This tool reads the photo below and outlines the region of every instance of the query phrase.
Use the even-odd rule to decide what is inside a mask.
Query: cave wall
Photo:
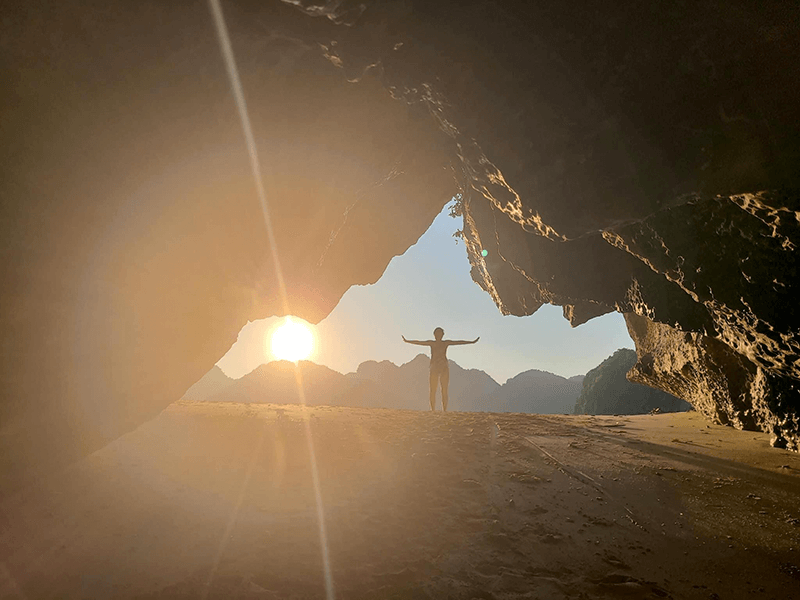
[[[207,5],[71,3],[54,5],[30,2],[3,15],[3,80],[14,83],[0,91],[3,139],[0,164],[2,304],[0,362],[0,468],[5,488],[98,448],[155,415],[180,396],[228,350],[247,321],[290,312],[316,322],[330,312],[350,285],[376,282],[390,260],[414,243],[456,191],[452,169],[436,126],[408,104],[396,102],[377,80],[351,85],[302,34],[304,24],[314,22],[294,8],[277,2],[258,7],[231,4],[226,11],[254,130],[290,305],[283,306],[242,131],[210,14]],[[284,24],[278,31],[263,25],[270,20]]]
[[[690,3],[570,1],[557,3],[309,0],[233,1],[223,3],[252,121],[288,294],[288,307],[282,302],[241,130],[210,13],[205,5],[79,2],[9,4],[2,21],[0,70],[7,85],[0,91],[2,264],[0,470],[6,482],[22,481],[93,450],[151,417],[180,395],[225,353],[246,321],[291,312],[316,322],[329,313],[349,286],[377,281],[389,260],[415,242],[447,200],[458,193],[473,276],[506,314],[529,315],[544,303],[558,304],[573,325],[615,309],[720,343],[776,382],[770,389],[789,390],[798,377],[797,263],[800,175],[800,62],[800,18],[793,2],[709,1]],[[797,439],[796,421],[777,419],[783,439]],[[695,369],[714,370],[707,353],[697,352]],[[671,391],[666,380],[650,376],[650,383]],[[797,407],[798,399],[787,391],[785,406]]]
[[[662,389],[689,402],[706,417],[716,423],[748,430],[761,430],[771,434],[771,444],[776,447],[800,450],[796,433],[800,428],[800,418],[797,401],[800,385],[796,379],[782,376],[757,364],[719,340],[699,333],[685,332],[628,312],[625,316],[629,331],[636,344],[637,362],[628,373],[628,380]]]

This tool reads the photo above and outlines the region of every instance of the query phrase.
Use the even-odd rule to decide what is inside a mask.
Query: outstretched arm
[[[430,346],[431,342],[430,341],[410,340],[406,339],[403,335],[402,337],[403,341],[409,344],[425,346]]]
[[[480,337],[479,337],[474,340],[470,341],[464,340],[449,340],[447,341],[448,345],[465,345],[477,343],[479,341]]]

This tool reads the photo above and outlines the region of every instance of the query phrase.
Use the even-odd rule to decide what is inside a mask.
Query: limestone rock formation
[[[756,367],[787,409],[797,410],[800,313],[796,307],[800,164],[800,18],[796,3],[711,0],[693,4],[632,1],[570,0],[559,3],[402,0],[229,0],[223,6],[247,104],[268,205],[262,207],[212,16],[203,3],[94,3],[29,1],[3,6],[0,189],[2,312],[0,316],[0,472],[7,487],[95,449],[150,418],[176,399],[225,353],[246,321],[289,312],[316,322],[329,313],[348,286],[377,281],[389,260],[415,242],[448,199],[460,193],[465,237],[475,279],[505,313],[530,314],[544,303],[561,305],[573,325],[612,310],[635,314],[680,331],[714,340]],[[798,440],[795,418],[757,419],[747,426],[776,428],[782,440]],[[693,369],[714,372],[707,352],[697,352]]]
[[[627,376],[637,361],[637,354],[632,350],[624,348],[618,350],[599,365],[587,373],[583,381],[583,386],[574,408],[574,414],[610,415],[617,414],[645,414],[657,409],[662,412],[682,412],[692,408],[687,402],[660,390],[630,382]]]
[[[800,416],[797,409],[797,402],[800,386],[796,380],[778,375],[757,364],[718,340],[698,333],[683,332],[629,313],[626,317],[629,331],[636,344],[638,360],[628,374],[629,380],[659,388],[688,401],[698,410],[716,423],[727,424],[743,429],[769,431],[772,435],[771,442],[774,446],[800,450],[795,432],[800,431]]]
[[[771,401],[791,408],[800,405],[796,387],[800,373],[800,317],[796,308],[800,174],[800,66],[790,56],[800,41],[800,12],[790,4],[706,2],[696,6],[575,1],[549,7],[528,3],[462,3],[454,14],[447,3],[390,5],[358,4],[365,9],[337,41],[330,58],[352,75],[373,66],[398,98],[423,104],[455,144],[466,240],[475,279],[507,314],[530,314],[544,303],[559,304],[573,326],[614,309],[719,341],[742,360],[754,362],[768,376]],[[794,416],[730,420],[732,424],[776,431],[776,442],[796,447],[799,437]],[[387,23],[395,36],[372,37],[366,33]],[[696,369],[714,370],[702,352]],[[421,68],[411,73],[405,66],[407,59]],[[310,14],[318,3],[301,3]]]

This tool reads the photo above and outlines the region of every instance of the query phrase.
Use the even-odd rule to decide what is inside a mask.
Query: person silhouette
[[[427,346],[431,347],[430,376],[430,401],[431,411],[435,411],[436,391],[439,383],[441,383],[443,411],[447,411],[449,378],[449,366],[446,354],[448,346],[473,344],[479,342],[480,336],[473,341],[459,340],[443,340],[444,331],[440,326],[433,331],[435,340],[409,340],[402,336],[404,342],[415,345]]]

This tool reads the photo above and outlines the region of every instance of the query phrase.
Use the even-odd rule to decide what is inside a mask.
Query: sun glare
[[[313,347],[313,335],[310,328],[302,323],[287,317],[282,325],[276,329],[272,335],[271,342],[271,352],[274,357],[281,360],[286,360],[296,362],[300,360],[307,359],[311,354]]]

